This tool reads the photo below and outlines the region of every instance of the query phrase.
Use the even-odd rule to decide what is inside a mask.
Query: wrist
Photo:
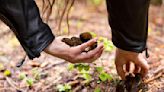
[[[57,43],[55,39],[53,42],[44,49],[44,53],[45,52],[48,54],[52,55],[56,57],[63,58],[64,60],[65,57],[63,56],[68,56],[69,54],[69,49],[66,50],[66,48],[64,51],[63,47],[59,46],[61,45]]]

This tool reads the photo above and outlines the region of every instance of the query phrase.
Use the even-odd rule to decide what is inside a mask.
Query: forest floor
[[[110,51],[104,51],[103,55],[97,60],[93,64],[89,64],[90,68],[89,72],[92,80],[86,85],[85,80],[86,79],[82,77],[77,69],[70,70],[71,64],[65,61],[58,58],[53,57],[44,53],[42,53],[41,57],[33,60],[26,58],[25,62],[22,67],[18,68],[16,66],[22,59],[25,55],[24,51],[15,37],[8,27],[1,22],[0,23],[0,92],[21,92],[19,91],[28,92],[56,92],[58,87],[62,89],[61,84],[68,84],[72,85],[71,91],[76,92],[99,92],[98,89],[102,92],[115,92],[116,82],[119,78],[116,72],[114,62],[115,48]],[[161,7],[157,6],[150,6],[149,27],[148,48],[150,56],[147,60],[150,66],[150,70],[148,74],[146,79],[145,79],[148,84],[148,92],[164,92],[164,11],[164,6]],[[76,8],[74,10],[71,14],[70,19],[70,36],[79,34],[86,31],[94,32],[99,37],[104,37],[110,40],[111,38],[110,26],[108,24],[107,15],[105,7],[102,7],[95,10],[95,7],[89,7],[82,4],[76,4],[75,8],[76,7],[81,7],[80,11]],[[113,79],[103,82],[99,81],[94,71],[96,67],[103,67],[103,71],[111,75]],[[52,18],[49,23],[49,24],[55,34],[54,22]],[[64,88],[65,90],[66,88],[70,89],[69,86]],[[66,26],[61,29],[65,30]],[[11,76],[4,76],[9,74]],[[64,36],[68,37],[66,34]]]

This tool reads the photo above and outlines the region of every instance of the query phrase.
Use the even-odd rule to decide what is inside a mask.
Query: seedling
[[[104,72],[102,72],[99,76],[100,80],[103,82],[107,81],[108,80],[112,80],[113,79],[111,75]]]
[[[71,86],[68,84],[61,85],[61,84],[57,86],[57,90],[60,92],[71,92]]]
[[[96,70],[99,74],[99,78],[100,80],[96,82],[98,83],[102,82],[100,81],[104,82],[108,80],[112,80],[113,79],[111,75],[107,73],[106,74],[103,67],[96,67]]]
[[[92,77],[89,73],[83,73],[83,75],[82,73],[83,77],[86,81],[86,83],[89,83],[91,81]]]
[[[31,78],[27,78],[26,81],[27,85],[30,87],[32,87],[34,82],[35,81]]]
[[[100,73],[105,69],[102,67],[96,67],[96,71],[99,73]]]
[[[19,75],[19,79],[22,80],[26,78],[26,74],[24,73],[20,73]]]
[[[71,71],[75,68],[74,65],[75,64],[69,64],[68,66],[68,70]]]
[[[82,70],[89,71],[90,67],[89,65],[83,64],[76,64],[73,66],[81,72]]]
[[[103,42],[104,47],[106,52],[110,52],[114,50],[114,46],[112,42],[106,38],[104,37],[100,37],[98,41],[98,43]]]
[[[41,75],[40,71],[36,68],[34,68],[33,70],[32,68],[32,73],[33,77],[37,80],[40,80],[41,79]]]

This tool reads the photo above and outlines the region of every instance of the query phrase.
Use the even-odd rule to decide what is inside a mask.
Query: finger
[[[79,46],[80,50],[83,51],[88,47],[95,43],[95,41],[96,43],[98,39],[97,38],[93,38],[95,39],[92,39],[87,42],[80,45]]]
[[[123,79],[121,80],[125,80],[125,71],[123,69],[123,64],[116,63],[119,62],[124,62],[122,61],[115,61],[116,68],[118,75]]]
[[[100,45],[95,49],[94,50],[87,52],[89,53],[79,55],[79,57],[77,57],[78,59],[84,61],[89,59],[93,59],[96,54],[100,52],[98,51],[102,51],[103,46],[101,45]]]
[[[148,73],[149,67],[148,63],[147,62],[144,58],[140,56],[134,63],[141,67],[141,73],[143,77]]]
[[[140,67],[139,66],[135,64],[135,68],[134,73],[135,74],[140,72]]]
[[[102,48],[93,58],[86,60],[85,59],[85,63],[92,63],[93,62],[100,57],[103,52],[104,48]]]
[[[129,72],[130,70],[130,62],[127,62],[126,67],[126,72]]]
[[[104,49],[103,47],[93,58],[93,60],[89,60],[89,63],[91,63],[98,59],[102,54]]]

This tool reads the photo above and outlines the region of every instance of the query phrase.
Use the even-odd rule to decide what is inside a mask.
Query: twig
[[[159,73],[159,74],[145,81],[144,83],[146,83],[146,84],[150,82],[159,78],[163,76],[163,73]]]
[[[10,78],[6,77],[6,80],[9,84],[10,85],[15,89],[21,91],[23,91],[15,85],[16,83],[12,80]]]
[[[164,73],[164,67],[162,66],[158,68],[154,73],[155,75],[161,72],[162,73]]]

